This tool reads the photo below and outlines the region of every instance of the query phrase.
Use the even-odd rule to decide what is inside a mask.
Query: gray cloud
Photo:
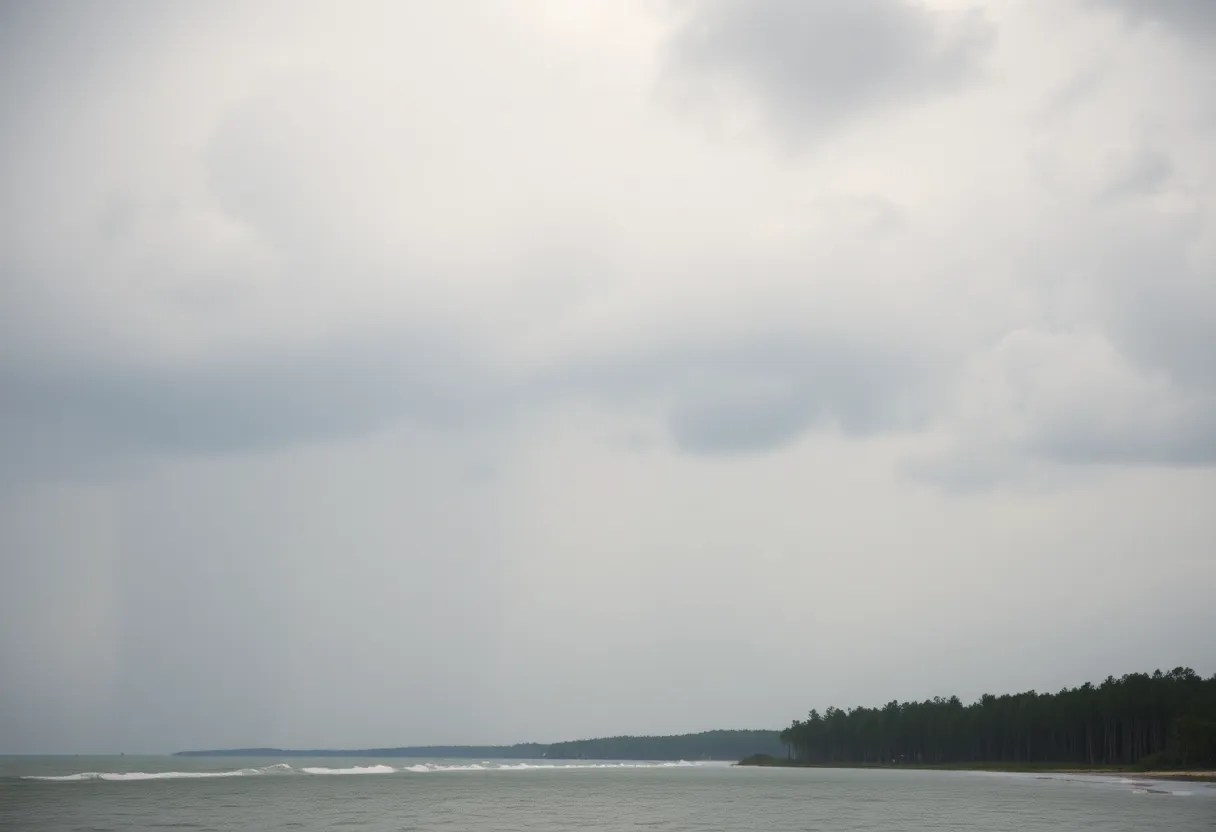
[[[789,443],[811,427],[834,427],[849,435],[863,436],[885,431],[913,429],[924,424],[935,384],[941,372],[929,356],[911,351],[901,356],[829,339],[785,342],[779,339],[734,353],[718,350],[666,387],[675,397],[669,413],[669,428],[678,446],[687,451],[707,453],[732,453],[771,450]]]
[[[431,335],[407,339],[398,334],[391,339],[317,343],[306,349],[283,354],[266,353],[163,367],[155,364],[79,363],[67,366],[9,366],[0,376],[7,393],[0,408],[0,420],[5,426],[4,443],[11,458],[26,461],[26,468],[49,464],[56,468],[73,458],[78,464],[130,453],[210,454],[269,450],[358,435],[407,420],[454,427],[477,420],[480,412],[502,396],[453,344]]]
[[[1110,198],[1150,194],[1163,188],[1169,181],[1173,173],[1173,166],[1167,154],[1147,148],[1142,148],[1117,162],[1118,167],[1111,179],[1104,196]]]
[[[746,376],[703,382],[679,397],[669,415],[669,426],[678,447],[695,452],[745,452],[772,449],[793,441],[813,422],[815,413],[808,393],[798,382],[788,379]]]
[[[1204,467],[1216,466],[1216,379],[1209,356],[1216,352],[1216,283],[1212,279],[1210,237],[1203,213],[1186,210],[1149,216],[1126,214],[1128,198],[1151,198],[1177,186],[1157,181],[1159,174],[1128,176],[1160,167],[1143,154],[1132,157],[1132,165],[1119,164],[1099,190],[1098,207],[1068,226],[1040,236],[1045,248],[1021,265],[1042,270],[1045,282],[1044,309],[1056,311],[1057,319],[1006,333],[986,348],[976,350],[956,380],[953,402],[937,412],[952,436],[945,451],[914,457],[905,467],[912,475],[961,490],[990,488],[1005,482],[1047,480],[1072,466],[1105,465]],[[1085,324],[1072,319],[1077,302],[1087,307]]]
[[[1139,2],[1135,0],[1091,0],[1096,6],[1120,12],[1133,22],[1140,23],[1148,21],[1159,22],[1169,26],[1185,36],[1202,39],[1210,37],[1216,30],[1216,8],[1205,0],[1156,0],[1152,2]]]
[[[70,473],[124,454],[225,454],[279,450],[301,444],[332,441],[378,431],[405,421],[457,431],[502,421],[518,408],[584,396],[621,402],[643,397],[668,402],[668,429],[678,448],[695,453],[739,453],[777,448],[818,425],[856,436],[917,428],[927,423],[933,397],[948,376],[941,356],[911,342],[896,346],[852,341],[829,333],[665,342],[592,361],[576,361],[548,371],[523,374],[506,372],[473,340],[455,333],[423,330],[418,333],[317,342],[285,352],[270,352],[161,367],[153,363],[76,363],[65,366],[11,364],[0,377],[8,394],[0,407],[8,458],[24,463],[8,472],[26,476],[40,468]]]
[[[917,3],[900,0],[835,0],[810,4],[786,0],[713,0],[694,4],[668,46],[673,64],[684,71],[734,79],[760,100],[771,121],[804,136],[879,105],[900,103],[911,97],[953,85],[973,71],[992,34],[976,11],[958,17],[931,11]]]
[[[1101,290],[1108,331],[1134,363],[1151,373],[1163,374],[1185,389],[1216,392],[1216,369],[1209,357],[1216,353],[1216,282],[1211,275],[1215,263],[1202,218],[1185,216],[1178,220],[1144,225],[1139,229],[1111,239],[1097,258],[1103,280]]]
[[[948,426],[950,439],[945,449],[915,456],[905,462],[906,473],[958,490],[987,489],[1008,482],[1046,480],[1073,466],[1108,465],[1202,467],[1216,465],[1216,391],[1185,378],[1176,380],[1131,361],[1116,345],[1100,336],[1025,330],[1009,334],[985,354],[975,359],[962,377]]]
[[[690,3],[675,28],[646,1],[494,5],[293,2],[288,4],[10,4],[1,10],[0,98],[13,117],[0,136],[0,575],[0,751],[163,751],[198,745],[340,745],[511,741],[783,723],[812,706],[1056,686],[1157,665],[1213,666],[1214,452],[1212,154],[1198,123],[1207,58],[1117,24],[1086,40],[1099,13],[1088,3],[987,4],[983,18],[908,2]],[[767,123],[719,143],[657,114],[675,88],[730,122],[757,107]],[[839,128],[825,154],[774,151]],[[848,640],[805,638],[854,621]],[[931,107],[935,96],[966,80],[968,93]],[[1136,620],[1111,622],[1111,607],[1142,609]],[[754,695],[766,673],[783,683]]]

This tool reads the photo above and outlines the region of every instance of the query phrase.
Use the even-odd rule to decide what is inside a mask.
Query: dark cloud
[[[235,357],[162,363],[80,359],[63,365],[0,364],[0,382],[5,392],[0,408],[5,453],[27,474],[40,468],[87,467],[98,460],[131,453],[206,454],[269,450],[362,434],[406,420],[441,426],[466,425],[487,409],[485,402],[497,393],[460,347],[441,337],[396,335],[391,338],[319,343],[293,351],[273,350]]]
[[[1119,238],[1112,237],[1103,249],[1099,262],[1106,329],[1130,360],[1147,373],[1164,375],[1183,390],[1216,392],[1216,310],[1216,274],[1211,255],[1207,253],[1203,230],[1188,221],[1150,231],[1147,227]]]
[[[1161,151],[1148,148],[1142,148],[1119,161],[1118,167],[1111,179],[1104,195],[1108,198],[1114,198],[1150,194],[1158,191],[1168,184],[1175,171],[1169,155]]]
[[[858,437],[924,427],[958,360],[932,344],[905,333],[880,331],[840,333],[820,324],[809,324],[797,333],[774,326],[772,331],[745,335],[704,332],[658,340],[643,347],[623,348],[596,359],[571,360],[551,371],[517,380],[511,401],[542,401],[572,394],[615,405],[639,399],[662,404],[667,428],[674,445],[685,452],[708,455],[762,452],[782,447],[810,429],[823,428]]]
[[[674,399],[667,424],[677,445],[687,451],[701,453],[739,453],[771,450],[788,443],[812,427],[830,427],[855,436],[922,427],[943,372],[939,357],[912,346],[903,352],[881,340],[860,344],[824,336],[809,335],[796,339],[765,338],[732,351],[714,350],[670,380],[666,395]]]
[[[973,70],[992,34],[978,12],[959,16],[932,12],[917,3],[900,0],[826,0],[810,4],[793,0],[711,0],[695,4],[669,42],[669,56],[677,68],[694,73],[732,78],[757,97],[773,121],[802,135],[898,97],[919,94],[953,85]]]
[[[687,451],[703,453],[753,452],[774,449],[794,440],[810,426],[816,416],[808,390],[788,380],[761,380],[744,378],[708,385],[708,389],[701,389],[680,395],[669,416],[669,428],[678,446]]]
[[[1009,485],[1020,486],[1038,484],[1056,486],[1083,481],[1087,472],[1103,466],[1122,467],[1209,468],[1216,465],[1216,398],[1183,405],[1178,413],[1120,424],[1118,403],[1105,403],[1054,419],[1050,414],[1029,414],[1017,423],[1017,435],[970,435],[955,429],[949,447],[938,453],[912,455],[899,465],[903,474],[956,494],[986,493]],[[1140,408],[1171,407],[1165,398],[1155,401],[1139,401],[1130,406]]]
[[[1011,333],[972,362],[958,380],[955,400],[938,410],[945,416],[946,446],[933,453],[915,455],[904,463],[904,472],[955,491],[980,491],[1004,483],[1057,478],[1066,470],[1073,479],[1087,466],[1148,466],[1192,468],[1216,466],[1216,390],[1176,364],[1181,356],[1139,355],[1102,335],[1021,330]]]
[[[1028,449],[1032,454],[1064,465],[1159,465],[1177,467],[1208,467],[1216,465],[1216,401],[1210,401],[1162,428],[1122,431],[1109,434],[1094,430],[1092,425],[1072,423],[1045,427],[1043,434],[1035,439]]]
[[[796,337],[706,338],[623,351],[596,361],[571,360],[552,370],[526,374],[494,369],[491,354],[455,333],[421,332],[416,335],[320,342],[292,351],[274,351],[161,366],[150,363],[79,361],[62,366],[28,366],[13,362],[0,369],[0,380],[7,393],[0,407],[6,451],[22,472],[71,466],[76,473],[98,459],[127,454],[223,454],[270,450],[366,434],[406,420],[452,430],[498,421],[516,405],[549,401],[571,395],[620,401],[641,396],[669,403],[668,426],[677,447],[692,453],[739,453],[774,449],[817,425],[858,436],[923,426],[945,375],[942,357],[916,344],[872,342],[809,332]]]
[[[1206,0],[1091,0],[1094,5],[1121,13],[1134,23],[1156,22],[1163,24],[1188,37],[1207,39],[1216,34],[1216,5]]]
[[[0,6],[0,44],[7,62],[22,69],[21,74],[7,73],[0,80],[0,92],[8,94],[22,93],[27,101],[48,93],[78,93],[114,69],[113,58],[130,50],[145,48],[149,38],[164,37],[167,29],[181,22],[181,11],[145,0],[121,0],[101,6],[86,2],[39,3],[17,1]]]

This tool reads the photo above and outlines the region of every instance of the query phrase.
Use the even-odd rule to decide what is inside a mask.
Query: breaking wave
[[[295,770],[289,764],[276,764],[259,768],[246,768],[222,771],[176,771],[154,772],[85,772],[59,776],[43,776],[27,775],[20,779],[51,782],[73,782],[98,780],[105,781],[130,781],[217,778],[291,773]]]
[[[386,765],[372,765],[370,766],[357,766],[345,768],[306,767],[301,769],[302,773],[313,775],[340,775],[363,774],[389,774],[394,773],[398,770]]]
[[[698,767],[700,763],[683,761],[675,762],[607,762],[531,763],[526,762],[514,763],[491,763],[483,761],[479,764],[440,764],[434,763],[418,764],[406,767],[402,771],[421,773],[447,771],[497,771],[599,769],[643,769],[693,767]]]
[[[554,763],[543,762],[495,763],[484,761],[470,764],[421,763],[400,767],[381,764],[343,768],[313,767],[296,768],[286,762],[257,768],[246,768],[218,771],[110,772],[85,772],[63,775],[25,775],[20,779],[49,782],[182,780],[275,775],[300,775],[313,776],[374,774],[378,775],[447,772],[611,769],[664,769],[700,766],[698,762],[582,762]]]
[[[1128,793],[1136,795],[1159,795],[1192,796],[1196,793],[1189,788],[1185,789],[1172,788],[1175,784],[1148,776],[1134,777],[1108,776],[1099,774],[1079,773],[1074,774],[1058,773],[1050,773],[1036,776],[1037,780],[1053,780],[1061,782],[1075,783],[1101,787],[1115,786],[1122,787],[1131,787]]]

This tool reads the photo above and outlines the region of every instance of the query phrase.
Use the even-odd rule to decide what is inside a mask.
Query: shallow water
[[[721,764],[686,764],[385,759],[111,758],[0,758],[0,830],[314,830],[339,828],[357,830],[737,830],[991,830],[1216,830],[1216,789],[1209,784],[1083,776],[921,771],[736,768]]]

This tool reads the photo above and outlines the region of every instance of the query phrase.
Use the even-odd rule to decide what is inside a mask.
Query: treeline
[[[736,760],[755,753],[780,754],[785,752],[778,730],[716,730],[701,733],[673,736],[627,736],[563,742],[551,745],[546,752],[549,759],[639,760]]]
[[[271,748],[250,748],[177,752],[177,756],[231,756],[277,758],[284,757],[386,757],[506,759],[568,759],[673,761],[684,760],[735,760],[754,753],[783,754],[785,748],[776,730],[761,731],[745,730],[717,730],[676,736],[627,736],[573,741],[551,744],[527,743],[505,746],[422,746],[360,749],[318,749],[294,750]]]
[[[1216,764],[1216,674],[1205,680],[1188,667],[1167,672],[1138,673],[1050,693],[988,694],[966,706],[956,697],[902,703],[893,701],[880,708],[827,709],[822,715],[813,709],[805,720],[797,720],[779,735],[790,757],[806,763],[1071,763],[1089,765],[1141,765],[1161,767]]]
[[[426,746],[349,749],[284,749],[268,747],[178,751],[173,756],[196,757],[200,756],[271,757],[354,757],[457,758],[532,759],[542,757],[548,746],[541,744],[528,743],[508,746]]]

